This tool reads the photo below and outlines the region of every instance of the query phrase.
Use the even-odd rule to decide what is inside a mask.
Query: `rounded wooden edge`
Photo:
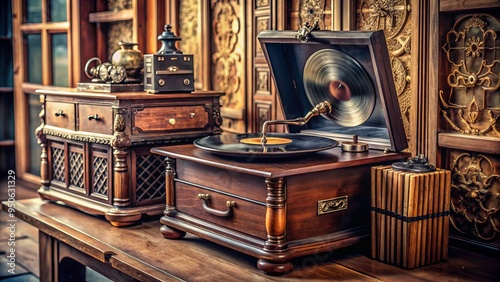
[[[263,259],[259,259],[257,263],[257,268],[263,272],[268,275],[282,275],[292,271],[293,269],[293,264],[289,262],[280,263],[276,263],[268,261]]]
[[[160,231],[164,238],[171,239],[180,239],[184,237],[186,233],[186,232],[170,227],[166,225],[162,225],[160,228]]]

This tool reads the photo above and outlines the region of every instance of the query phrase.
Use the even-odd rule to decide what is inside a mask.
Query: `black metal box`
[[[144,90],[149,93],[164,93],[173,92],[177,93],[182,92],[190,92],[194,91],[193,55],[173,54],[146,54],[144,57],[145,66],[144,71]]]

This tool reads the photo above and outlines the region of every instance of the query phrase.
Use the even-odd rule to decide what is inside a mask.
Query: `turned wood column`
[[[165,216],[172,216],[175,211],[174,179],[175,175],[175,159],[168,157],[165,158],[166,166],[165,172],[166,198],[166,205],[164,213]]]
[[[266,181],[268,192],[266,200],[266,213],[265,224],[268,238],[264,245],[264,249],[267,251],[281,251],[287,249],[287,245],[285,236],[286,224],[286,208],[285,185],[283,178],[272,179],[268,178]]]
[[[113,154],[115,159],[114,172],[113,202],[113,206],[118,207],[126,207],[130,206],[129,189],[129,176],[127,164],[127,153],[130,142],[129,136],[124,132],[126,127],[124,115],[128,114],[128,110],[124,108],[115,108],[114,130],[113,136],[111,140],[111,145],[113,148]]]
[[[41,181],[40,179],[41,186],[40,188],[45,190],[49,189],[50,182],[49,175],[48,161],[47,146],[47,142],[44,132],[43,134],[43,129],[45,125],[45,103],[42,101],[41,108],[39,115],[41,123],[39,127],[35,131],[37,142],[41,148],[41,156],[40,154],[41,162],[40,171]],[[41,94],[40,99],[41,100],[44,100],[45,96]]]

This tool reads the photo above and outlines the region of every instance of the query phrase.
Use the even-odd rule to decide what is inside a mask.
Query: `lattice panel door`
[[[91,156],[92,174],[91,196],[95,197],[99,199],[108,201],[110,198],[109,183],[112,183],[109,177],[111,176],[110,169],[110,165],[111,165],[109,153],[106,149],[102,149],[93,148]]]
[[[51,150],[52,166],[52,180],[54,180],[59,181],[64,183],[66,181],[65,172],[65,147],[63,143],[53,142],[51,142],[50,146]]]
[[[135,165],[136,163],[136,203],[144,202],[150,200],[165,198],[165,165],[161,156],[149,154],[137,155]]]
[[[69,150],[69,183],[71,188],[77,188],[77,190],[81,190],[81,192],[85,193],[84,180],[84,153],[83,146],[79,145],[70,145]]]

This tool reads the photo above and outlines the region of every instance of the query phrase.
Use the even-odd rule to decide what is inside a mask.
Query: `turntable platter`
[[[257,133],[251,133],[249,134],[228,134],[208,136],[195,140],[194,145],[206,151],[217,154],[236,157],[272,158],[278,158],[305,155],[311,153],[336,147],[339,142],[329,138],[299,134],[269,133],[268,137],[288,139],[292,141],[285,144],[263,146],[262,144],[255,145],[242,143],[241,140],[247,140],[250,138],[260,138],[261,134]]]

